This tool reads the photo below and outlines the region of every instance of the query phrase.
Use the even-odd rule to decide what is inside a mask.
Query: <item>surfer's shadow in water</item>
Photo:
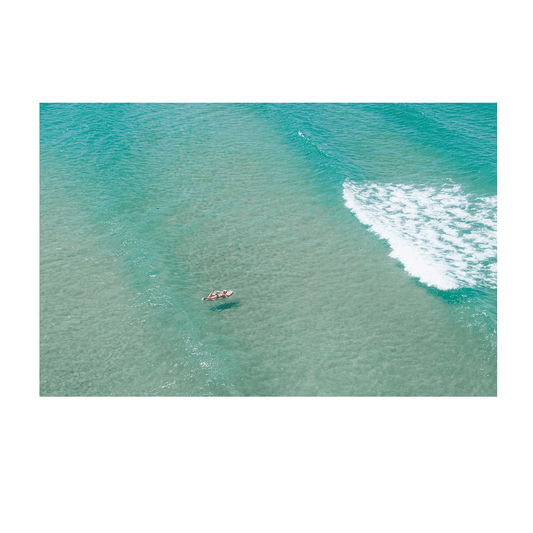
[[[233,308],[239,305],[239,302],[229,302],[227,303],[221,304],[210,309],[212,311],[222,311],[228,309]]]

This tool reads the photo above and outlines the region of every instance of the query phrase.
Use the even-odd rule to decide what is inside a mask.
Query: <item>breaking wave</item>
[[[392,249],[390,256],[401,262],[408,274],[425,284],[444,290],[478,286],[495,288],[497,275],[497,196],[470,199],[470,195],[462,194],[460,185],[418,188],[410,185],[355,184],[347,180],[343,185],[343,196],[345,204],[369,230],[387,241]]]

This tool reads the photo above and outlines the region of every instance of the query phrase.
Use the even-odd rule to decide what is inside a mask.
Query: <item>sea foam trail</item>
[[[356,184],[346,180],[343,186],[343,196],[346,206],[355,214],[362,224],[369,226],[370,230],[388,242],[392,250],[390,256],[400,261],[409,275],[420,279],[423,283],[444,290],[477,286],[496,287],[497,227],[496,196],[470,200],[468,195],[462,194],[460,186],[444,186],[440,188],[399,185]]]

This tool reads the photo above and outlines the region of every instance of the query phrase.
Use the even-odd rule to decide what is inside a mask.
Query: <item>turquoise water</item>
[[[44,396],[164,396],[203,395],[227,396],[496,395],[496,210],[496,105],[488,104],[78,104],[41,104],[40,117],[40,393]],[[211,289],[234,289],[231,299],[218,302],[201,302]]]

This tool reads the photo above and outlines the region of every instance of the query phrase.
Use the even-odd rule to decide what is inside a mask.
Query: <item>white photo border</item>
[[[18,303],[18,368],[17,409],[20,416],[346,416],[516,416],[516,86],[512,84],[427,84],[333,85],[329,84],[277,85],[206,84],[202,85],[136,84],[21,84],[18,88]],[[39,397],[39,108],[44,103],[94,103],[117,102],[156,103],[247,103],[277,102],[352,103],[450,103],[469,102],[497,104],[498,122],[498,368],[496,397],[275,397],[237,397],[231,398],[209,397]]]

